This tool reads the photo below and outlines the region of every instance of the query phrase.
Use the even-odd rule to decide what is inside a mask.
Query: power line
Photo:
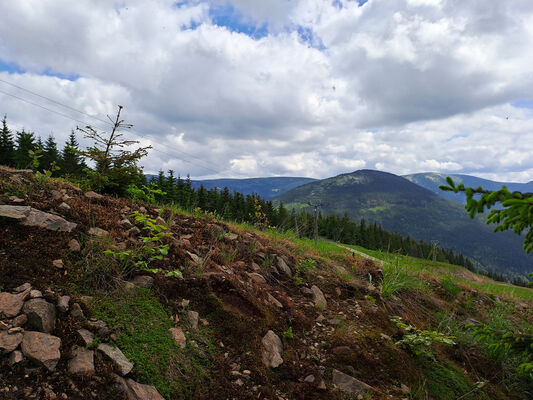
[[[39,104],[23,98],[19,96],[0,90],[0,94],[1,93],[5,95],[10,96],[20,101],[27,103],[45,110],[52,113],[56,114],[73,121],[84,125],[88,123],[87,122],[76,119],[68,115],[46,107]],[[187,163],[210,171],[217,174],[220,172],[208,167],[204,166],[182,158],[177,156],[158,149],[154,147],[153,150],[155,151],[180,160]],[[139,136],[149,140],[151,140],[145,136],[133,131],[135,133]],[[187,153],[177,150],[176,151],[196,158],[198,158]],[[88,114],[85,114],[92,118],[96,118]]]

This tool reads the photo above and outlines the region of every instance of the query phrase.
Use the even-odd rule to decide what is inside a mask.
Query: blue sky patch
[[[26,70],[17,64],[12,62],[6,62],[0,59],[0,72],[7,72],[10,74],[23,74],[31,71]],[[65,79],[71,81],[76,81],[81,76],[78,74],[66,74],[60,73],[55,71],[50,68],[46,68],[43,72],[34,72],[37,74],[46,76],[57,77],[61,79]]]
[[[529,100],[520,100],[511,104],[514,107],[518,108],[522,108],[533,109],[533,99]]]
[[[254,24],[252,21],[246,21],[242,13],[230,4],[226,4],[219,6],[212,6],[209,11],[212,22],[218,26],[224,27],[233,32],[243,33],[255,39],[259,39],[268,35],[268,31],[266,23],[259,25]]]
[[[22,68],[18,65],[18,64],[10,62],[6,62],[0,59],[0,71],[5,72],[7,72],[11,74],[21,74],[27,72]]]

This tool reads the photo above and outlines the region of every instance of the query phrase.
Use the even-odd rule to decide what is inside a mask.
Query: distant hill
[[[445,174],[430,172],[426,173],[420,173],[405,175],[404,178],[431,191],[440,197],[449,200],[462,204],[465,204],[466,198],[464,193],[460,193],[446,192],[439,189],[440,185],[446,184],[446,177],[449,176],[457,183],[462,182],[465,186],[476,187],[480,186],[488,190],[495,190],[499,189],[503,186],[506,186],[510,191],[533,192],[533,181],[526,183],[499,182],[476,177],[475,176],[458,174]]]
[[[231,179],[191,180],[193,188],[198,189],[202,184],[207,190],[215,187],[223,190],[226,186],[232,192],[237,191],[245,195],[255,193],[264,199],[269,200],[296,187],[317,180],[313,178],[299,177],[267,177],[263,178]],[[148,180],[157,178],[157,175],[147,175]]]
[[[458,251],[480,263],[488,270],[509,274],[515,273],[524,274],[533,270],[533,257],[525,254],[521,246],[522,239],[511,232],[493,233],[493,227],[484,224],[484,215],[473,220],[469,218],[462,205],[441,198],[431,191],[411,182],[407,179],[388,173],[370,170],[363,170],[309,183],[291,190],[277,197],[289,207],[306,208],[308,201],[324,203],[323,211],[341,216],[345,213],[356,222],[362,218],[380,223],[384,228],[418,240],[430,241],[438,240],[440,246]]]

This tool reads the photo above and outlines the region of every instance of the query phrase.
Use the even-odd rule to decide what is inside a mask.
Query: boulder
[[[8,362],[10,366],[12,366],[23,361],[24,357],[21,351],[17,350],[14,350],[10,355]]]
[[[333,368],[332,381],[333,385],[337,388],[343,391],[353,394],[357,395],[366,392],[372,392],[376,390],[374,388],[359,380],[351,376],[341,372]]]
[[[71,308],[70,314],[73,318],[78,319],[84,319],[85,317],[82,309],[79,303],[74,303]]]
[[[282,356],[283,352],[283,348],[281,340],[272,330],[269,330],[266,335],[262,339],[262,347],[263,345],[262,358],[263,364],[267,367],[275,368],[282,364],[283,362]]]
[[[104,196],[93,191],[89,191],[84,194],[84,195],[87,199],[94,200],[99,200],[103,199]]]
[[[88,330],[86,329],[78,329],[77,332],[82,341],[85,346],[90,346],[93,344],[94,340],[94,334]]]
[[[24,314],[20,314],[11,321],[11,324],[15,327],[22,327],[27,321],[27,316]]]
[[[100,352],[106,357],[113,362],[115,368],[121,376],[127,375],[133,368],[134,364],[127,359],[120,349],[116,347],[111,346],[107,344],[100,344],[97,349]]]
[[[15,350],[19,345],[22,341],[23,337],[23,333],[17,333],[11,334],[7,331],[0,331],[0,353],[9,353]]]
[[[59,299],[57,306],[58,310],[62,313],[66,313],[70,310],[69,309],[70,296],[61,296]]]
[[[315,285],[314,284],[311,288],[312,293],[313,297],[313,300],[316,306],[321,309],[325,309],[327,305],[327,302],[322,291]]]
[[[56,311],[54,305],[41,298],[38,298],[27,301],[24,305],[23,310],[27,316],[29,325],[41,332],[51,333],[55,329],[56,315]]]
[[[28,216],[31,210],[31,206],[20,206],[4,205],[0,205],[0,217],[3,217],[20,221],[25,220]]]
[[[20,312],[24,304],[24,301],[29,297],[30,293],[30,287],[22,292],[17,294],[13,294],[5,292],[0,292],[0,318],[2,317],[9,318],[17,316]]]
[[[70,222],[59,216],[31,208],[29,213],[27,217],[22,221],[22,224],[28,226],[33,226],[45,229],[54,231],[71,232],[77,225],[77,224]]]
[[[19,286],[12,290],[14,291],[12,292],[19,293],[23,292],[29,289],[31,289],[31,284],[27,282],[22,285]]]
[[[165,400],[159,393],[155,387],[148,385],[138,383],[130,379],[125,380],[124,378],[116,377],[116,379],[122,389],[128,400]]]
[[[70,374],[75,375],[84,375],[88,376],[93,375],[95,371],[94,364],[94,351],[79,347],[76,347],[73,351],[73,358],[69,361],[68,366],[68,370]]]
[[[169,331],[176,343],[181,349],[185,349],[186,345],[186,338],[181,328],[177,327],[175,328],[170,328]]]
[[[21,348],[23,353],[27,358],[44,366],[50,371],[54,371],[57,364],[60,358],[60,352],[61,340],[57,337],[44,333],[31,331],[26,331],[23,335],[22,344]]]
[[[290,268],[287,264],[284,259],[278,256],[277,259],[277,264],[278,270],[280,270],[287,275],[287,276],[292,277],[292,272]]]

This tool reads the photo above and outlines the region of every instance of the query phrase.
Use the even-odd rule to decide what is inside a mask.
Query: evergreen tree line
[[[305,210],[291,212],[281,203],[276,208],[272,201],[267,201],[254,194],[244,195],[236,191],[232,193],[227,187],[223,189],[212,188],[208,190],[202,186],[195,191],[188,176],[184,181],[179,175],[176,179],[174,171],[169,170],[166,176],[161,170],[157,177],[150,181],[150,188],[161,192],[155,195],[155,201],[163,203],[173,203],[183,209],[190,210],[199,209],[203,211],[212,213],[223,219],[239,222],[246,222],[261,226],[272,226],[281,231],[291,230],[301,237],[313,238],[314,233],[315,215]],[[319,213],[318,218],[318,232],[321,237],[348,244],[358,245],[371,250],[379,250],[460,265],[472,270],[474,269],[473,262],[461,254],[448,249],[443,249],[426,242],[414,240],[386,230],[376,223],[368,223],[363,219],[358,223],[350,220],[346,214],[341,218],[334,215],[323,215]]]
[[[72,131],[62,150],[59,150],[58,146],[53,136],[51,134],[44,143],[41,138],[32,132],[28,132],[23,129],[14,133],[9,129],[5,115],[2,122],[2,129],[0,133],[0,165],[3,165],[21,169],[32,168],[42,171],[46,170],[52,172],[52,176],[77,176],[81,175],[86,167],[85,163],[78,151],[79,144],[76,139],[74,132]],[[35,160],[39,161],[36,169],[35,167]]]

